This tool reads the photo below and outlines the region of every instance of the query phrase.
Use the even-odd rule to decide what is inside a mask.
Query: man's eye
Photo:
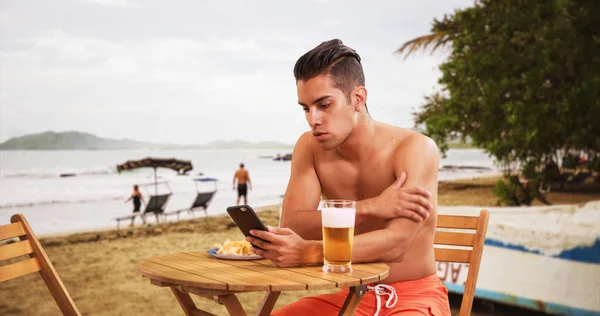
[[[309,110],[309,108],[308,107],[304,107],[302,108],[304,112],[308,112]]]
[[[330,104],[320,104],[319,107],[323,109],[324,109],[328,108]]]

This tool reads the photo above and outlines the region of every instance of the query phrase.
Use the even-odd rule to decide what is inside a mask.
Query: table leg
[[[181,291],[176,287],[170,287],[172,291],[184,312],[185,312],[186,316],[216,316],[216,315],[206,312],[197,308],[195,304],[191,298],[189,294]]]
[[[186,316],[217,316],[215,315],[197,308],[189,294],[181,291],[176,287],[172,286],[171,289],[177,301],[185,313]]]
[[[279,291],[275,291],[273,292],[269,291],[267,292],[266,292],[256,314],[258,316],[269,316],[281,292]]]
[[[363,295],[367,292],[366,285],[359,285],[354,287],[350,287],[350,290],[346,299],[338,315],[341,316],[353,316],[356,311],[359,305]]]
[[[218,295],[216,301],[220,304],[225,306],[231,316],[247,316],[247,315],[241,304],[238,299],[234,294],[228,294],[226,295]]]

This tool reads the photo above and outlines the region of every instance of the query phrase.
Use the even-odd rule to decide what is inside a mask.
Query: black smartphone
[[[236,206],[231,206],[227,208],[227,212],[245,236],[251,236],[250,230],[254,229],[259,230],[268,231],[266,227],[262,222],[254,210],[248,205],[240,205]],[[255,246],[257,245],[252,244],[252,246],[260,249],[262,248]],[[252,237],[259,238],[254,236]]]

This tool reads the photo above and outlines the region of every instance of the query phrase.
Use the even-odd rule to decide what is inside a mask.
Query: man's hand
[[[270,260],[278,267],[292,267],[299,266],[304,264],[304,256],[306,244],[305,240],[288,228],[275,228],[267,225],[268,232],[260,230],[251,230],[249,233],[255,237],[247,236],[246,240],[252,244],[263,249],[252,248],[254,253]]]
[[[385,219],[392,219],[401,217],[410,219],[417,222],[420,222],[428,218],[433,207],[430,201],[431,193],[424,189],[419,187],[407,188],[402,188],[407,178],[406,173],[402,172],[401,176],[391,185],[381,193],[378,197],[374,198],[374,208],[377,212],[375,216],[381,217]]]

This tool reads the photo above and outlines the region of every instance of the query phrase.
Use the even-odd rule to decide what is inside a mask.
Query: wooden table
[[[270,315],[281,291],[312,290],[316,289],[351,288],[339,315],[353,315],[362,297],[366,291],[366,284],[378,282],[388,276],[389,267],[383,263],[353,264],[353,271],[346,274],[326,273],[321,270],[321,266],[309,266],[293,268],[278,268],[268,260],[226,260],[213,257],[204,252],[188,252],[162,256],[158,256],[142,261],[138,268],[142,276],[149,278],[152,284],[159,286],[170,287],[181,307],[187,315],[213,315],[197,308],[189,295],[191,293],[214,300],[218,303],[224,305],[231,315],[247,315],[234,293],[261,291],[267,291],[255,315]]]

